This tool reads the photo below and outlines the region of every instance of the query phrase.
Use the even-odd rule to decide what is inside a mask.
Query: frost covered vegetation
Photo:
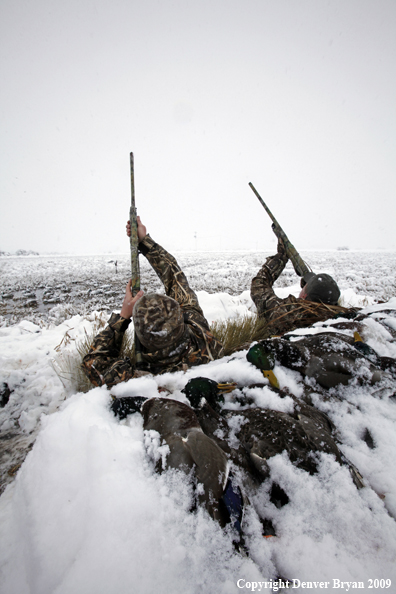
[[[82,257],[48,256],[23,258],[19,257],[1,258],[0,263],[0,272],[2,280],[0,308],[0,319],[4,325],[24,319],[37,323],[41,321],[60,322],[75,314],[84,315],[96,310],[110,310],[120,307],[128,278],[130,267],[129,256],[94,256]],[[380,301],[386,301],[396,294],[395,252],[334,252],[302,252],[302,256],[314,270],[334,274],[342,291],[349,289]],[[224,292],[235,297],[249,288],[251,280],[269,253],[220,252],[216,253],[187,253],[175,254],[194,291],[206,291],[211,294]],[[145,259],[141,258],[142,289],[146,291],[162,292],[161,283]],[[294,284],[297,280],[290,262],[276,285],[285,288]]]
[[[0,341],[0,383],[3,387],[0,414],[2,493],[0,500],[0,591],[9,594],[130,594],[200,593],[231,594],[247,591],[236,584],[280,578],[307,581],[329,581],[328,591],[332,591],[333,579],[364,584],[368,592],[369,579],[392,580],[382,591],[396,592],[396,385],[390,376],[373,385],[358,381],[326,391],[309,386],[313,404],[333,421],[340,450],[361,472],[366,487],[357,490],[346,467],[340,466],[330,454],[318,456],[318,474],[311,475],[292,465],[285,453],[269,459],[271,475],[251,494],[244,521],[248,557],[236,553],[229,530],[222,531],[200,508],[192,514],[192,487],[184,474],[177,472],[156,473],[153,466],[164,450],[155,435],[143,431],[141,416],[137,413],[120,422],[110,410],[111,393],[105,388],[94,388],[83,394],[75,372],[81,352],[113,309],[119,310],[128,276],[129,258],[117,257],[117,275],[113,256],[84,257],[1,258],[2,286]],[[395,253],[335,252],[302,254],[313,269],[332,273],[340,284],[343,304],[359,307],[368,315],[359,326],[363,339],[382,356],[396,358]],[[209,321],[220,328],[226,319],[255,315],[248,289],[266,254],[239,253],[203,254],[175,254],[197,295]],[[247,362],[245,349],[204,366],[177,373],[133,379],[110,390],[113,395],[154,397],[168,393],[171,398],[187,402],[182,390],[190,378],[204,376],[219,382],[236,382],[237,388],[226,396],[226,408],[236,410],[245,406],[289,412],[293,404],[291,398],[281,398],[268,387],[248,387],[265,382],[260,371]],[[281,386],[300,399],[307,381],[296,372],[276,364],[274,371]],[[288,266],[275,291],[282,297],[299,291],[292,268]],[[142,257],[142,284],[145,291],[158,291],[161,285]],[[276,536],[263,539],[263,520],[272,522]],[[274,496],[274,484],[287,494],[287,504]],[[324,330],[320,324],[308,332]]]

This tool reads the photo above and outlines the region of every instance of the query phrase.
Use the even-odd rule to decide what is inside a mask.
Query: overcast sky
[[[30,249],[43,252],[102,253],[129,250],[124,228],[130,205],[129,152],[134,151],[136,200],[139,214],[154,239],[170,250],[275,249],[275,242],[267,215],[247,184],[252,181],[297,248],[396,248],[396,0],[67,0],[1,0],[0,29],[1,131],[0,250]]]

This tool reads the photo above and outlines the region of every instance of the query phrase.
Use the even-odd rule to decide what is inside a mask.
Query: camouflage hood
[[[153,294],[146,294],[136,304],[133,311],[133,319],[136,334],[143,345],[149,352],[153,352],[167,348],[180,342],[185,333],[185,326],[182,311],[179,304],[172,298],[163,295]]]

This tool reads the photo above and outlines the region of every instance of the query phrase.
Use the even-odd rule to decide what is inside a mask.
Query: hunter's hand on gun
[[[138,238],[140,242],[145,236],[146,238],[147,232],[146,228],[141,221],[139,216],[137,216],[137,226]],[[131,235],[131,229],[130,220],[128,220],[126,226],[126,232],[128,237],[132,236]]]
[[[120,315],[125,318],[128,319],[132,318],[133,308],[138,299],[143,296],[144,292],[140,290],[134,298],[131,291],[131,279],[126,287],[126,291]],[[137,216],[137,227],[139,242],[147,235],[146,228],[141,222],[140,218],[141,217]],[[130,220],[128,220],[126,226],[126,232],[128,237],[132,236],[131,235],[131,227]]]
[[[126,292],[120,314],[120,316],[126,319],[130,319],[132,316],[134,306],[136,303],[144,294],[141,289],[134,298],[132,295],[131,288],[131,279],[126,288]]]

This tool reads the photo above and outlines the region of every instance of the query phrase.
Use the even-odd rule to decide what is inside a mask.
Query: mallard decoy
[[[224,393],[229,393],[238,386],[234,383],[218,383],[212,379],[200,377],[190,379],[185,387],[181,390],[189,400],[193,408],[198,408],[203,397],[208,403],[213,409],[218,410],[224,402]]]
[[[322,333],[306,336],[295,342],[290,342],[281,338],[276,338],[262,341],[252,346],[246,357],[259,368],[265,367],[272,369],[275,359],[279,364],[292,369],[308,377],[313,377],[320,386],[326,389],[332,388],[341,384],[345,385],[361,374],[362,367],[368,368],[371,373],[370,380],[373,384],[382,377],[381,370],[365,357],[356,346],[359,341],[354,343],[352,338],[332,333]]]
[[[128,415],[136,412],[140,412],[141,406],[147,399],[146,397],[138,396],[120,397],[116,397],[111,394],[112,400],[110,407],[115,416],[117,416],[121,420],[125,419]]]
[[[353,480],[359,489],[363,485],[362,478],[355,467],[345,457],[339,449],[332,435],[330,420],[324,414],[307,405],[302,405],[292,414],[266,409],[255,408],[242,411],[229,411],[228,416],[241,415],[248,421],[241,424],[236,436],[249,452],[253,464],[263,479],[268,478],[270,470],[267,460],[276,455],[286,451],[292,463],[311,474],[317,473],[317,460],[314,452],[322,452],[333,455],[337,462],[348,466]]]
[[[261,343],[257,343],[250,348],[246,356],[247,360],[263,372],[263,374],[269,381],[271,386],[277,389],[281,388],[280,387],[278,381],[273,371],[272,371],[275,366],[275,358],[272,352],[268,349]]]
[[[219,502],[224,492],[227,482],[229,471],[228,460],[225,454],[217,444],[203,432],[195,413],[191,407],[176,400],[165,398],[153,398],[148,400],[142,405],[142,412],[144,421],[143,429],[157,431],[169,447],[170,451],[166,461],[167,467],[184,470],[187,474],[194,468],[197,483],[203,484],[203,491],[197,490],[198,502],[204,505],[211,516],[224,526],[227,520],[220,508]]]

